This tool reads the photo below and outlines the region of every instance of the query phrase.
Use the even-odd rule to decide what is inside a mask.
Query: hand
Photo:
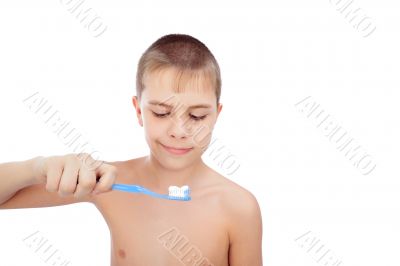
[[[46,190],[50,192],[57,192],[61,197],[73,195],[76,199],[90,194],[95,195],[93,194],[103,193],[111,190],[117,175],[116,167],[101,161],[96,161],[88,154],[83,153],[81,154],[70,154],[62,156],[40,157],[35,158],[33,171],[38,183],[46,183]]]

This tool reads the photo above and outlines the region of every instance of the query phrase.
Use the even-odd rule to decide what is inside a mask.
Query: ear
[[[223,105],[220,103],[218,103],[217,110],[217,119],[222,109]]]
[[[138,96],[133,96],[132,98],[132,102],[135,109],[139,124],[143,127],[143,123],[142,114],[139,101],[137,97]]]

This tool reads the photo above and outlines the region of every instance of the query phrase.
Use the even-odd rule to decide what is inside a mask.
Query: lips
[[[194,148],[184,148],[172,147],[161,144],[167,151],[171,153],[176,155],[180,155],[185,154],[192,150]]]

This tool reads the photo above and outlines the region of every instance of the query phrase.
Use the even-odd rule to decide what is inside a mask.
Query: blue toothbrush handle
[[[112,189],[124,191],[131,192],[145,192],[146,190],[142,187],[137,185],[133,185],[117,184],[113,184],[112,187]]]

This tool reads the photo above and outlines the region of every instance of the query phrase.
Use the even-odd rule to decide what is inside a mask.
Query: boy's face
[[[144,127],[146,140],[150,148],[152,155],[165,167],[172,169],[179,169],[197,162],[211,141],[212,131],[218,116],[222,108],[221,104],[216,105],[216,99],[215,90],[206,79],[202,77],[189,79],[185,82],[183,91],[177,94],[173,88],[178,76],[175,68],[168,68],[162,71],[148,74],[143,81],[145,88],[142,93],[140,103],[136,96],[132,98],[140,125]]]

